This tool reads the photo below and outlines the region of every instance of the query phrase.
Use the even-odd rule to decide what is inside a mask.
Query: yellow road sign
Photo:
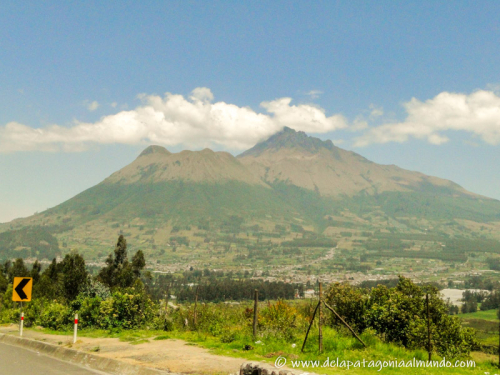
[[[19,302],[26,302],[31,301],[32,289],[33,282],[32,278],[28,277],[15,277],[13,285],[13,293],[12,300]]]

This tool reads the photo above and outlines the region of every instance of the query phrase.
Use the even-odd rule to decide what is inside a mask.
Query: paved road
[[[33,351],[18,347],[0,343],[0,375],[98,375],[106,375],[102,372],[98,372],[81,367],[58,360]]]

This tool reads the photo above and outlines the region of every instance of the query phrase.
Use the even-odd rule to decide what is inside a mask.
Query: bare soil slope
[[[409,192],[429,188],[453,191],[457,194],[473,195],[453,182],[435,177],[427,176],[421,173],[405,170],[394,165],[382,165],[372,162],[358,154],[338,148],[330,141],[322,141],[318,138],[308,137],[304,132],[298,132],[286,127],[284,130],[238,156],[238,160],[245,165],[257,176],[269,183],[280,181],[318,192],[324,196],[335,196],[342,195],[353,196],[362,192],[372,195],[390,191]]]

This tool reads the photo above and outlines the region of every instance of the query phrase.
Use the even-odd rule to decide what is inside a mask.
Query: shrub
[[[139,328],[148,324],[148,322],[151,326],[155,317],[153,311],[153,304],[149,297],[143,293],[139,292],[134,293],[133,289],[126,292],[114,292],[110,298],[101,302],[100,307],[100,315],[104,318],[100,327],[109,329],[117,327],[127,329]]]
[[[367,305],[369,297],[366,294],[365,290],[357,288],[348,284],[335,283],[331,285],[326,294],[326,302],[345,320],[355,329],[361,332],[367,327],[366,316]],[[330,320],[330,324],[333,326],[341,326],[342,324],[333,314]]]
[[[284,338],[286,340],[290,340],[294,339],[298,327],[303,327],[305,323],[304,316],[300,315],[296,308],[281,300],[279,300],[273,304],[269,303],[265,309],[263,309],[259,317],[259,326],[278,337]]]
[[[3,307],[0,311],[0,323],[18,323],[20,318],[20,309],[13,309],[15,308],[9,309],[3,309]]]
[[[225,329],[220,336],[220,341],[223,343],[230,343],[236,340],[237,338],[237,333],[234,331],[229,329]]]
[[[79,323],[82,328],[90,327],[97,328],[102,328],[102,322],[101,307],[102,299],[99,297],[91,297],[83,298],[80,295],[75,302],[74,300],[73,307],[74,311],[77,311],[79,315]]]
[[[429,294],[429,314],[432,338],[432,349],[438,352],[441,356],[452,357],[466,356],[478,345],[471,329],[463,328],[457,318],[448,315],[448,307],[440,297],[436,288],[427,286],[424,288],[416,285],[410,280],[400,276],[397,287],[391,288],[380,285],[374,288],[370,292],[347,285],[333,284],[327,294],[327,300],[348,323],[356,328],[359,332],[363,332],[367,327],[374,330],[387,341],[401,344],[406,347],[415,349],[419,348],[426,349],[428,344],[427,325],[427,306],[425,294]],[[332,316],[331,325],[339,326],[338,322]]]
[[[44,327],[56,330],[64,330],[69,328],[73,321],[72,311],[69,307],[59,303],[53,302],[45,307],[40,315],[39,320],[40,325]]]

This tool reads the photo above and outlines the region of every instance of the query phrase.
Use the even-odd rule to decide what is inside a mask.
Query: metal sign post
[[[13,288],[12,301],[16,302],[20,302],[20,308],[21,312],[20,321],[20,325],[19,329],[20,335],[22,338],[23,332],[24,317],[23,306],[23,301],[29,302],[31,299],[33,280],[31,277],[14,277],[13,284]]]

